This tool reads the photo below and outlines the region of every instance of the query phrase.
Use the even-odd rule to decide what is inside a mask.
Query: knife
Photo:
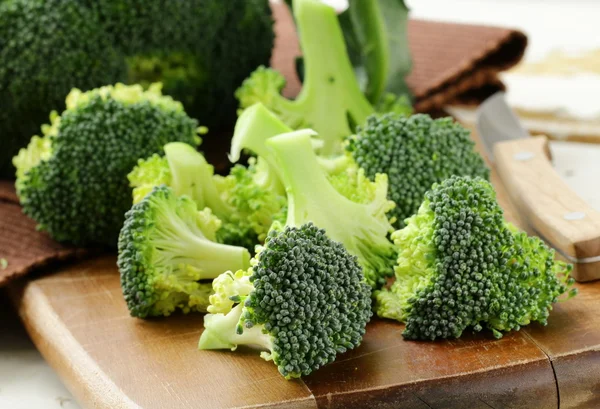
[[[533,230],[567,260],[575,265],[572,275],[579,282],[600,279],[600,213],[575,194],[552,167],[549,147],[547,138],[543,136],[530,137],[506,102],[504,92],[499,92],[487,99],[479,108],[477,112],[476,126],[488,158],[493,162],[512,202]]]

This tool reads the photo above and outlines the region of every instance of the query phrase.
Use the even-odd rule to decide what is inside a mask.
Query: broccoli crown
[[[554,252],[539,239],[530,237],[506,223],[490,183],[481,178],[459,177],[455,176],[439,184],[426,194],[425,199],[417,214],[408,219],[405,228],[391,235],[400,251],[395,271],[397,279],[390,289],[375,293],[377,315],[407,322],[403,336],[408,339],[429,339],[459,337],[468,326],[479,332],[485,325],[500,339],[503,331],[518,330],[523,326],[535,321],[545,325],[553,304],[559,296],[567,292],[574,281],[568,276],[572,266],[554,260]]]
[[[309,221],[326,230],[329,237],[343,244],[350,253],[356,256],[363,269],[366,281],[375,288],[385,283],[385,277],[392,275],[397,252],[394,245],[386,238],[393,229],[386,214],[394,205],[387,197],[387,177],[383,174],[378,175],[373,183],[366,179],[360,171],[346,173],[342,178],[346,183],[331,182],[327,174],[321,167],[311,144],[311,136],[315,133],[306,129],[276,136],[267,140],[266,144],[271,150],[271,154],[281,170],[288,195],[288,208],[286,226],[301,226]],[[341,192],[336,189],[336,185],[345,187]]]
[[[470,138],[470,132],[450,118],[433,119],[427,115],[421,114],[408,117],[403,114],[387,114],[379,116],[370,116],[363,127],[359,127],[357,134],[346,143],[346,148],[359,166],[364,169],[367,176],[373,180],[378,173],[387,173],[389,181],[389,198],[397,204],[392,214],[396,217],[396,227],[401,228],[405,225],[404,220],[416,213],[426,193],[434,183],[440,182],[454,175],[489,178],[489,170],[481,157],[474,149],[474,143]]]
[[[125,86],[120,84],[83,93],[74,89],[67,98],[67,109],[59,116],[55,114],[51,116],[52,124],[43,127],[44,137],[33,137],[30,145],[20,151],[13,161],[17,171],[17,190],[25,213],[37,222],[39,230],[47,231],[55,240],[82,245],[100,244],[115,247],[124,214],[131,207],[131,192],[127,179],[127,175],[139,158],[161,152],[165,143],[172,141],[180,141],[194,145],[198,145],[197,122],[186,115],[180,104],[160,94],[160,87],[154,86],[145,92],[140,86]]]
[[[274,39],[272,15],[268,0],[195,0],[175,1],[121,0],[85,0],[86,4],[99,16],[105,31],[115,45],[126,56],[129,70],[129,82],[145,84],[158,81],[164,84],[166,93],[183,102],[187,112],[211,128],[218,128],[231,123],[235,117],[235,100],[232,92],[250,72],[258,66],[269,62]]]
[[[238,165],[233,167],[229,175],[225,177],[214,175],[213,167],[207,163],[202,154],[189,145],[175,142],[164,146],[166,157],[155,155],[145,160],[141,160],[129,175],[129,179],[133,187],[134,203],[139,201],[156,186],[163,184],[172,187],[177,195],[187,195],[195,201],[199,208],[209,207],[223,223],[217,234],[217,241],[228,244],[242,246],[252,251],[256,244],[263,242],[273,221],[284,217],[286,201],[284,196],[260,184],[256,180],[258,173],[263,171],[252,162],[248,168]]]
[[[288,379],[306,375],[335,360],[337,355],[359,346],[365,332],[365,328],[371,317],[370,288],[364,282],[361,270],[355,258],[348,253],[342,245],[328,238],[325,231],[309,223],[301,226],[272,230],[263,249],[259,253],[250,272],[227,273],[216,279],[213,286],[215,293],[211,298],[211,310],[220,312],[205,316],[205,328],[199,343],[200,349],[236,348],[239,344],[258,345],[268,350],[262,357],[274,361],[282,375]]]
[[[125,222],[119,236],[118,247],[119,253],[117,262],[121,276],[121,283],[124,296],[132,316],[143,318],[148,316],[169,315],[177,308],[186,312],[193,310],[206,310],[209,291],[199,280],[213,279],[225,271],[248,268],[250,256],[245,248],[216,243],[216,233],[221,223],[208,208],[199,212],[195,202],[187,196],[177,197],[171,188],[164,186],[155,187],[141,202],[134,205],[126,214]]]
[[[286,124],[294,129],[311,128],[316,130],[324,142],[320,153],[327,155],[338,153],[342,150],[341,141],[352,133],[355,125],[363,123],[374,110],[361,91],[346,50],[343,34],[334,9],[318,0],[295,0],[292,6],[298,27],[304,59],[305,72],[302,90],[294,102],[285,98],[279,93],[286,83],[282,75],[268,68],[260,67],[246,80],[236,92],[241,108],[247,108],[257,102],[261,102],[283,120]]]
[[[125,64],[104,34],[99,20],[96,15],[75,0],[12,0],[0,2],[0,107],[0,130],[2,148],[0,154],[0,176],[9,176],[13,171],[10,160],[47,118],[51,108],[64,109],[64,96],[75,86],[85,90],[126,79]]]

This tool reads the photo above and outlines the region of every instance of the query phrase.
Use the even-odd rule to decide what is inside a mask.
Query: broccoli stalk
[[[209,207],[217,217],[223,220],[234,210],[223,201],[213,179],[214,169],[206,160],[203,155],[198,152],[191,146],[184,143],[175,142],[164,145],[165,156],[172,176],[170,186],[178,196],[187,195],[195,201],[199,208]]]
[[[516,330],[535,321],[545,326],[552,306],[564,293],[571,293],[561,299],[569,299],[577,290],[570,290],[574,280],[568,276],[573,266],[554,260],[554,251],[546,246],[539,238],[529,237],[504,221],[502,210],[497,203],[493,187],[485,179],[455,176],[435,186],[427,193],[418,213],[407,220],[405,228],[391,235],[400,252],[395,270],[396,280],[389,290],[375,292],[377,314],[381,317],[394,319],[407,323],[403,336],[408,339],[429,339],[459,337],[468,327],[480,332],[485,325],[498,338],[502,337],[502,332]]]
[[[356,260],[341,244],[330,239],[322,229],[309,223],[298,227],[275,228],[270,232],[265,244],[252,261],[250,269],[224,273],[212,282],[214,293],[210,298],[209,314],[205,316],[203,332],[199,341],[199,349],[235,349],[240,345],[256,346],[263,350],[261,357],[276,364],[280,373],[288,380],[306,375],[335,360],[337,355],[360,345],[366,326],[371,316],[370,288],[364,281],[361,269]]]
[[[348,56],[341,28],[334,10],[318,0],[295,0],[293,6],[294,15],[298,26],[305,64],[305,73],[303,87],[296,100],[290,101],[279,94],[285,83],[283,77],[275,71],[262,67],[256,70],[242,85],[236,92],[241,108],[247,108],[260,101],[293,129],[312,128],[318,132],[324,142],[320,153],[328,156],[342,151],[341,140],[352,134],[356,125],[363,124],[368,116],[375,111],[361,91]]]
[[[217,349],[228,349],[235,351],[239,345],[245,345],[256,346],[265,350],[260,356],[267,360],[271,360],[271,352],[265,352],[273,350],[273,340],[272,335],[264,331],[264,326],[258,325],[243,329],[241,333],[239,331],[240,321],[244,312],[242,304],[238,304],[226,314],[209,314],[205,316],[204,323],[205,330],[199,342],[199,348],[204,350]]]
[[[311,140],[314,131],[302,130],[277,136],[266,141],[282,173],[285,186],[288,193],[288,212],[286,226],[300,226],[308,222],[312,222],[326,230],[329,237],[343,244],[350,253],[358,257],[368,283],[375,287],[384,284],[386,276],[392,275],[392,269],[396,256],[396,251],[392,243],[386,237],[393,229],[385,213],[393,207],[393,203],[387,200],[387,176],[377,175],[370,195],[362,191],[366,188],[360,183],[356,185],[363,195],[361,203],[354,202],[335,188],[329,181],[326,173],[322,170],[312,147]]]
[[[140,202],[136,204],[127,212],[125,222],[119,237],[119,249],[118,264],[124,296],[132,315],[138,317],[161,315],[170,315],[177,307],[186,312],[192,309],[201,310],[206,307],[206,292],[199,281],[213,279],[228,270],[244,269],[249,266],[250,255],[245,248],[216,243],[216,232],[221,222],[207,209],[199,211],[195,202],[186,196],[177,197],[171,189],[165,186],[161,186],[154,189]]]

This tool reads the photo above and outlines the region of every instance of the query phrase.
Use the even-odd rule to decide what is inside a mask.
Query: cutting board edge
[[[35,345],[45,360],[57,373],[64,384],[82,406],[98,409],[142,409],[139,405],[132,401],[102,370],[89,356],[82,346],[78,343],[53,310],[45,294],[34,281],[21,284],[8,286],[10,296],[27,331]]]

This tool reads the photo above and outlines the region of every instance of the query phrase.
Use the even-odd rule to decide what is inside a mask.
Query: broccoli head
[[[64,109],[64,96],[75,86],[85,90],[126,79],[126,66],[104,34],[100,21],[95,14],[75,0],[13,0],[0,2],[0,107],[0,134],[2,148],[0,152],[0,176],[10,176],[14,170],[10,160],[47,119],[48,112],[52,109]]]
[[[186,112],[214,130],[231,124],[235,120],[236,102],[232,92],[257,66],[269,63],[274,39],[272,15],[268,0],[185,0],[173,1],[141,0],[81,0],[98,15],[107,36],[126,59],[128,70],[128,82],[146,85],[153,82],[164,83],[164,92],[183,103]]]
[[[196,146],[199,142],[197,122],[186,115],[180,103],[162,95],[158,84],[144,91],[141,86],[126,86],[119,84],[84,92],[74,89],[66,99],[67,108],[59,117],[55,112],[51,116],[51,125],[43,126],[43,137],[34,136],[27,148],[22,149],[13,161],[17,171],[16,187],[24,212],[37,222],[39,229],[48,232],[55,240],[82,245],[99,245],[116,246],[118,235],[124,219],[124,213],[131,207],[131,190],[128,184],[127,175],[135,165],[139,157],[146,157],[162,151],[164,145],[171,141],[180,141]]]
[[[165,186],[158,186],[126,213],[126,219],[120,234],[118,244],[118,264],[124,296],[132,316],[143,318],[149,316],[170,315],[176,308],[187,312],[192,310],[205,311],[208,304],[209,284],[200,283],[201,280],[212,280],[225,271],[249,268],[250,254],[245,248],[216,243],[216,233],[220,226],[220,220],[213,215],[209,208],[199,211],[195,202],[185,195],[177,197],[173,190]]]
[[[572,266],[554,260],[554,252],[538,238],[528,236],[505,222],[502,210],[497,203],[493,187],[485,179],[454,176],[435,186],[427,193],[418,213],[405,221],[407,226],[391,235],[400,252],[395,270],[396,280],[389,290],[375,292],[377,314],[381,317],[395,319],[407,323],[403,336],[408,339],[429,339],[459,337],[468,328],[478,331],[487,326],[499,339],[505,331],[517,330],[533,321],[546,325],[551,308],[561,295],[568,292],[574,280],[568,276]]]
[[[174,142],[164,146],[165,158],[156,155],[141,161],[128,176],[133,188],[134,202],[138,202],[156,186],[164,184],[172,188],[177,195],[187,195],[196,202],[199,208],[209,207],[223,223],[217,234],[218,242],[243,246],[252,250],[256,244],[264,242],[267,233],[274,220],[284,218],[286,201],[285,196],[264,187],[256,181],[262,171],[252,162],[248,168],[238,165],[233,167],[229,175],[225,177],[214,175],[213,167],[207,163],[203,155],[185,143]]]
[[[337,355],[360,345],[367,324],[372,316],[369,286],[364,283],[361,269],[355,258],[349,254],[341,244],[330,239],[324,231],[310,223],[297,227],[277,228],[271,231],[264,246],[253,261],[251,268],[246,271],[227,272],[213,281],[214,294],[210,298],[209,314],[205,316],[204,329],[199,342],[199,349],[235,349],[240,345],[253,345],[265,350],[261,355],[264,359],[273,361],[286,379],[296,378],[306,375],[335,360]]]
[[[425,192],[429,190],[434,183],[440,182],[454,175],[489,178],[489,170],[481,157],[474,149],[474,143],[470,138],[470,132],[450,118],[433,119],[427,115],[421,114],[411,116],[391,114],[369,117],[365,125],[359,128],[356,136],[349,139],[346,148],[359,167],[363,168],[367,176],[372,179],[379,173],[387,174],[389,181],[389,199],[397,203],[393,213],[396,219],[396,227],[400,228],[404,226],[404,220],[416,213],[423,200]]]
[[[294,129],[311,128],[317,131],[324,142],[320,152],[324,155],[340,153],[342,149],[341,141],[354,132],[355,125],[364,123],[366,118],[375,111],[362,93],[346,50],[343,34],[334,9],[319,0],[295,0],[293,4],[293,10],[299,32],[304,59],[305,74],[302,90],[294,102],[285,98],[279,93],[285,85],[285,80],[282,75],[271,69],[260,67],[246,80],[236,92],[241,108],[247,108],[260,101],[278,116],[289,126]]]

